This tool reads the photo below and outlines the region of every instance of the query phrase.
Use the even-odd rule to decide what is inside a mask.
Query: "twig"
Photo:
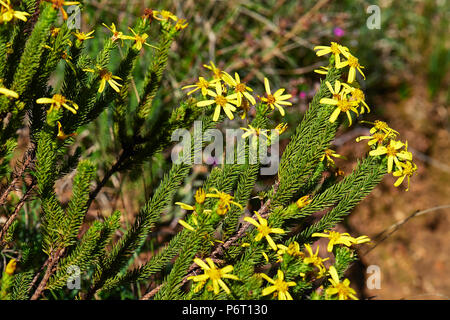
[[[20,200],[16,206],[13,213],[7,220],[0,231],[0,241],[3,245],[3,238],[6,233],[13,222],[16,218],[18,214],[25,202],[31,194],[32,191],[36,185],[33,183],[27,191]]]
[[[9,193],[13,190],[27,168],[31,165],[34,160],[34,150],[35,146],[33,144],[25,153],[23,157],[22,165],[19,169],[15,169],[12,180],[8,186],[2,193],[0,197],[0,205],[4,205],[6,203]]]
[[[366,255],[374,249],[381,243],[387,239],[389,237],[403,225],[412,218],[415,217],[434,211],[441,209],[443,209],[450,208],[450,204],[448,205],[443,205],[434,207],[420,211],[417,211],[412,214],[406,218],[402,220],[397,222],[384,230],[374,237],[374,239],[382,238],[380,240],[376,242],[377,243],[361,255],[361,256],[365,256]]]
[[[41,295],[43,291],[44,291],[48,281],[53,272],[53,267],[56,265],[64,251],[64,247],[63,249],[58,249],[50,256],[47,267],[46,271],[43,278],[38,286],[36,290],[31,298],[31,300],[37,300]]]

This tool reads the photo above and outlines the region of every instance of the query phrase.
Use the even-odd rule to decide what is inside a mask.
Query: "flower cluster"
[[[408,151],[408,141],[403,142],[396,139],[399,134],[396,130],[389,127],[387,123],[382,121],[376,120],[374,123],[365,121],[363,122],[371,124],[374,126],[370,129],[370,136],[361,136],[356,139],[357,142],[364,140],[369,140],[368,144],[372,149],[369,153],[370,156],[385,156],[387,159],[387,172],[390,173],[392,172],[393,176],[398,178],[394,184],[397,188],[404,180],[406,177],[408,182],[406,191],[408,191],[410,186],[410,177],[417,171],[417,165],[412,160],[412,153]]]
[[[234,77],[225,71],[221,70],[212,62],[208,65],[203,66],[212,72],[212,79],[206,79],[201,76],[195,84],[183,86],[182,89],[191,89],[186,95],[190,95],[199,90],[201,91],[202,95],[205,99],[196,103],[198,107],[204,107],[214,105],[215,107],[213,118],[214,121],[218,121],[222,110],[230,120],[234,119],[234,113],[239,107],[242,113],[241,119],[246,118],[250,107],[256,104],[256,98],[252,95],[253,89],[244,82],[242,82],[239,74],[235,72]],[[284,117],[285,113],[283,106],[289,106],[293,104],[287,100],[291,98],[291,94],[283,94],[286,89],[280,88],[272,94],[268,78],[264,78],[264,83],[266,95],[259,99],[272,109],[277,108]]]
[[[357,116],[366,112],[370,112],[370,108],[365,101],[365,97],[364,93],[359,87],[356,80],[356,70],[358,70],[365,79],[362,69],[363,68],[359,63],[357,58],[351,54],[348,48],[339,44],[332,42],[330,46],[318,46],[313,49],[318,50],[316,54],[320,56],[327,54],[332,53],[334,58],[335,68],[339,69],[348,66],[349,70],[347,79],[347,83],[343,83],[338,80],[335,81],[334,86],[328,81],[325,82],[327,87],[332,96],[331,98],[322,98],[320,101],[321,104],[337,106],[331,115],[329,120],[331,123],[335,122],[341,113],[345,113],[347,115],[350,125],[352,125],[352,112],[356,114]],[[323,74],[327,73],[329,68],[323,66],[322,69],[316,70],[317,73]],[[347,60],[342,61],[340,55]]]

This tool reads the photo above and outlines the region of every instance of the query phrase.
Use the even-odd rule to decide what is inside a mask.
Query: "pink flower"
[[[338,27],[337,27],[333,29],[333,32],[335,36],[340,37],[344,36],[345,35],[345,31],[342,29]]]
[[[299,95],[300,100],[301,99],[305,99],[306,97],[306,93],[303,91],[301,91]]]

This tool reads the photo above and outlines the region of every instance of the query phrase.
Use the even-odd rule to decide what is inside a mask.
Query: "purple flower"
[[[345,31],[342,29],[338,27],[337,27],[333,29],[333,32],[335,36],[340,37],[344,36],[345,35]]]
[[[306,97],[306,93],[303,91],[301,91],[299,95],[300,100],[301,99],[305,99]]]

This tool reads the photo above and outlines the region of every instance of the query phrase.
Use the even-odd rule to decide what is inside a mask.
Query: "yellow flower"
[[[279,228],[270,228],[266,219],[262,218],[255,210],[255,215],[257,216],[259,223],[254,219],[250,217],[246,217],[245,216],[244,221],[248,222],[256,227],[258,231],[259,232],[255,238],[255,241],[260,241],[264,236],[272,249],[276,251],[277,247],[270,235],[271,233],[278,234],[283,234],[286,232],[285,231]]]
[[[206,198],[206,194],[204,190],[201,188],[200,188],[196,191],[195,195],[195,199],[197,203],[202,204],[203,204]]]
[[[95,31],[94,29],[93,31],[86,33],[81,32],[77,31],[73,33],[74,36],[81,42],[82,42],[89,39],[93,39],[95,37],[91,36]]]
[[[389,126],[386,122],[378,120],[375,120],[373,123],[368,121],[361,121],[361,123],[368,123],[373,125],[373,126],[370,130],[370,134],[373,134],[380,131],[386,133],[386,134],[391,133],[397,135],[399,134],[399,132],[389,127]]]
[[[319,250],[319,246],[317,246],[315,254],[312,249],[312,248],[309,244],[305,244],[305,248],[309,256],[304,258],[303,262],[306,264],[311,264],[317,268],[318,268],[319,272],[318,273],[317,278],[320,278],[325,274],[326,270],[325,266],[324,266],[323,262],[328,260],[329,258],[324,259],[318,256]]]
[[[358,105],[358,101],[350,101],[344,96],[339,96],[337,97],[332,99],[328,98],[322,98],[320,101],[321,104],[336,105],[337,107],[334,111],[330,117],[329,122],[334,123],[340,114],[341,112],[346,113],[349,121],[349,124],[352,125],[352,119],[350,111],[351,111],[355,112],[358,116],[358,110],[354,107]]]
[[[66,135],[63,131],[61,123],[58,121],[57,120],[58,132],[57,137],[58,139],[63,140],[67,139],[69,137],[77,135],[75,134],[77,133],[72,133],[68,135]]]
[[[331,157],[347,160],[348,159],[344,156],[337,154],[335,151],[328,148],[327,148],[324,153],[325,154],[321,157],[321,161],[323,161],[326,157],[327,161],[327,165],[335,166],[335,162],[334,161]]]
[[[46,112],[50,113],[53,109],[53,108],[58,109],[62,107],[66,108],[74,114],[76,114],[76,110],[78,110],[78,105],[74,102],[65,98],[65,97],[59,94],[55,94],[52,98],[40,98],[36,100],[36,103],[41,104],[49,104],[51,105],[48,111]]]
[[[375,144],[382,145],[385,140],[395,138],[395,137],[396,136],[391,133],[375,132],[373,135],[369,136],[361,136],[356,138],[356,142],[360,142],[362,140],[369,140],[368,145],[370,146]]]
[[[219,202],[217,211],[215,212],[220,215],[224,215],[229,209],[231,205],[232,204],[238,206],[242,211],[243,207],[238,203],[233,201],[234,197],[230,195],[223,192],[218,191],[215,187],[210,190],[216,193],[210,193],[206,194],[206,197],[215,198],[219,198]]]
[[[17,262],[14,258],[10,260],[6,266],[5,271],[6,274],[8,275],[12,275],[14,272],[15,271]]]
[[[349,52],[349,50],[347,47],[340,45],[339,44],[335,42],[331,42],[331,46],[318,46],[314,47],[314,50],[318,50],[316,53],[317,56],[322,56],[331,53],[333,54],[335,58],[335,62],[336,66],[341,62],[340,59],[340,54],[344,54]]]
[[[210,60],[210,65],[203,64],[205,65],[202,66],[212,71],[213,73],[214,78],[220,80],[218,79],[222,79],[222,70],[216,67],[214,63],[211,61]]]
[[[296,206],[297,204],[298,209],[300,209],[306,206],[312,202],[314,200],[310,199],[310,195],[307,195],[302,197],[296,201]]]
[[[345,300],[349,298],[356,300],[358,300],[358,298],[354,295],[356,294],[355,290],[350,287],[350,282],[347,278],[341,283],[339,279],[339,277],[336,270],[334,266],[329,267],[329,273],[331,277],[329,280],[331,284],[331,286],[325,290],[326,294],[331,296],[334,295],[338,295],[339,300]]]
[[[207,90],[208,95],[214,97],[214,99],[208,100],[204,100],[197,103],[197,106],[201,107],[206,106],[213,104],[217,104],[215,110],[213,117],[213,121],[217,121],[219,119],[221,110],[222,108],[230,120],[233,120],[234,118],[232,111],[235,111],[236,109],[235,105],[237,104],[237,95],[236,93],[226,96],[223,95],[222,86],[220,82],[216,82],[216,87],[215,85],[216,92],[210,91],[212,90]]]
[[[283,271],[279,270],[277,272],[277,279],[272,279],[265,274],[263,273],[260,274],[264,279],[273,285],[263,289],[262,294],[263,296],[268,295],[276,291],[275,295],[273,296],[278,296],[278,300],[294,300],[288,291],[290,286],[296,286],[296,283],[292,281],[288,282],[284,282],[284,275]]]
[[[145,33],[141,35],[138,34],[131,28],[128,29],[132,32],[134,36],[125,36],[122,38],[132,40],[136,41],[132,48],[138,51],[140,51],[141,50],[143,45],[146,45],[155,49],[159,49],[158,48],[154,46],[147,43],[146,40],[148,38],[148,34]]]
[[[336,68],[340,69],[346,66],[349,66],[349,70],[347,82],[351,83],[355,80],[356,74],[356,70],[358,70],[363,77],[365,79],[366,79],[364,74],[362,71],[363,66],[360,65],[358,59],[354,56],[348,52],[343,53],[343,54],[347,59],[347,60],[336,64]]]
[[[279,250],[277,251],[277,255],[282,256],[283,254],[287,254],[293,257],[302,257],[304,256],[303,252],[300,251],[300,246],[298,242],[295,241],[291,243],[290,242],[289,246],[285,246],[281,244],[278,244],[277,247]]]
[[[370,113],[370,109],[369,107],[365,101],[365,97],[364,93],[361,89],[350,86],[347,84],[343,84],[347,91],[348,92],[352,95],[351,96],[350,100],[352,100],[356,101],[360,104],[362,104],[360,113],[363,114],[364,114],[366,108],[368,113],[369,111]]]
[[[250,87],[246,86],[246,84],[241,82],[240,79],[239,75],[236,71],[235,73],[235,77],[234,79],[231,75],[224,71],[222,71],[223,75],[222,77],[223,81],[229,85],[230,87],[234,88],[234,91],[237,95],[237,107],[241,106],[242,102],[242,98],[244,97],[253,105],[257,104],[256,103],[255,99],[250,93],[248,93],[253,91]]]
[[[173,19],[171,20],[176,21],[178,20],[177,16],[170,12],[171,11],[163,10],[159,11],[155,10],[153,10],[153,16],[156,20],[163,21],[168,21],[168,19]]]
[[[187,93],[187,95],[189,95],[197,91],[197,90],[201,90],[203,96],[206,96],[208,92],[207,92],[209,87],[215,86],[216,82],[220,80],[214,79],[209,81],[202,77],[199,77],[199,80],[193,85],[189,85],[182,87],[182,89],[195,88]]]
[[[47,1],[52,3],[53,8],[58,8],[61,12],[64,20],[66,20],[68,19],[68,15],[66,11],[64,10],[63,6],[66,6],[77,5],[81,3],[77,1],[73,1],[55,0],[47,0]]]
[[[114,23],[111,24],[111,27],[108,27],[105,23],[101,24],[113,33],[112,38],[111,36],[112,41],[115,41],[119,39],[123,40],[125,39],[129,39],[129,36],[124,35],[123,32],[117,30],[117,29]]]
[[[111,71],[110,73],[106,68],[101,68],[97,67],[97,69],[99,73],[100,79],[100,83],[99,87],[98,92],[101,93],[103,92],[106,86],[106,82],[107,83],[117,92],[121,92],[120,91],[119,87],[123,86],[116,81],[115,82],[116,78],[118,80],[122,80],[120,77],[112,75]],[[96,71],[92,69],[82,69],[85,71],[95,73]]]
[[[267,134],[265,132],[268,130],[266,129],[254,128],[253,126],[249,125],[248,124],[249,128],[245,128],[241,127],[240,129],[246,131],[242,136],[242,139],[244,139],[252,135],[256,136],[254,137],[260,137],[258,136],[262,135],[268,138],[269,138]]]
[[[394,184],[395,187],[398,187],[404,180],[406,176],[407,178],[408,186],[406,190],[407,191],[409,190],[410,184],[410,177],[414,174],[417,169],[417,165],[410,161],[405,162],[407,163],[400,163],[401,169],[394,172],[392,176],[399,177],[395,183]]]
[[[264,77],[264,83],[267,97],[262,97],[261,100],[266,103],[273,109],[276,107],[278,108],[282,116],[284,116],[285,112],[282,106],[284,106],[282,105],[288,106],[292,105],[292,103],[284,100],[290,99],[292,96],[291,94],[287,94],[283,95],[283,92],[286,90],[283,88],[278,89],[273,95],[271,92],[270,85],[268,79]]]
[[[185,19],[181,19],[179,18],[176,23],[175,28],[178,31],[185,29],[188,25],[188,24]]]
[[[342,244],[349,247],[353,244],[358,244],[370,241],[369,237],[363,236],[364,237],[355,238],[351,237],[348,233],[341,233],[334,231],[329,231],[325,230],[324,233],[314,233],[313,232],[312,237],[319,237],[328,238],[329,240],[327,248],[327,251],[330,252],[333,250],[333,246],[337,244]]]
[[[21,20],[25,22],[27,21],[27,16],[31,16],[27,12],[17,11],[13,10],[12,6],[11,5],[10,0],[6,0],[4,1],[0,0],[1,9],[0,12],[0,23],[5,23],[10,21],[14,18]]]
[[[386,154],[388,161],[388,173],[392,172],[393,164],[395,163],[397,168],[402,169],[400,163],[399,159],[411,161],[412,159],[412,153],[407,151],[407,141],[405,144],[400,141],[390,140],[390,142],[387,146],[379,145],[376,149],[369,152],[369,156],[378,156]],[[406,150],[398,150],[405,146]]]
[[[4,87],[0,87],[0,94],[4,95],[8,97],[17,98],[15,99],[19,98],[19,95],[14,91],[8,89]]]
[[[233,266],[229,265],[221,269],[217,268],[211,258],[205,258],[207,264],[199,258],[195,258],[194,262],[204,270],[204,274],[201,275],[191,276],[186,279],[191,280],[195,282],[200,282],[194,290],[196,293],[200,290],[208,280],[212,281],[213,289],[215,294],[218,294],[220,291],[220,287],[228,294],[230,294],[230,290],[222,279],[240,280],[237,276],[228,273],[233,272]]]

